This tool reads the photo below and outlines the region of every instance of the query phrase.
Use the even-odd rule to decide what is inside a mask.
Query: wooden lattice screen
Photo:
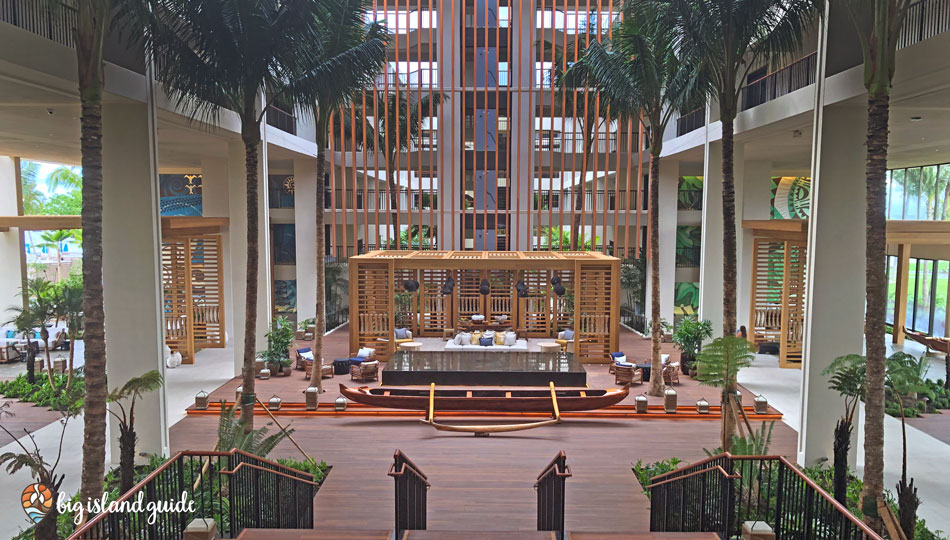
[[[606,362],[610,352],[617,347],[617,336],[612,334],[612,318],[618,316],[613,313],[611,296],[619,293],[611,265],[585,265],[579,267],[575,303],[577,323],[575,331],[575,350],[581,362]]]
[[[483,276],[483,272],[478,270],[459,270],[456,274],[455,299],[457,310],[457,320],[469,320],[472,315],[480,314],[484,314],[484,298],[479,291],[480,283]]]
[[[756,238],[754,242],[749,338],[757,345],[764,343],[776,343],[779,349],[780,366],[800,368],[803,345],[805,300],[805,272],[806,250],[805,243],[796,241]]]
[[[521,278],[527,286],[527,296],[519,298],[519,327],[529,337],[548,337],[551,333],[551,322],[550,315],[551,305],[549,280],[550,272],[543,270],[526,270],[521,272]]]
[[[351,334],[356,336],[356,346],[374,348],[378,357],[385,360],[390,357],[390,322],[393,318],[393,274],[391,264],[381,263],[350,265],[350,284],[351,306],[356,306],[355,310],[351,309],[351,317],[356,314],[356,328],[351,329]]]
[[[515,297],[514,288],[513,272],[506,270],[488,270],[487,277],[490,283],[490,293],[486,299],[486,310],[485,315],[490,320],[503,315],[508,320],[513,322],[515,314],[513,298]]]
[[[451,273],[446,270],[422,270],[420,284],[420,336],[442,337],[443,329],[455,327],[452,320],[452,295],[443,295],[441,291]]]
[[[221,239],[220,235],[201,235],[199,236],[173,237],[163,239],[162,252],[163,309],[166,345],[174,352],[181,352],[183,363],[194,363],[196,350],[203,348],[221,348],[225,346],[225,336]]]

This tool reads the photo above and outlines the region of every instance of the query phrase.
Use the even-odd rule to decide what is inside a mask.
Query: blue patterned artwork
[[[274,304],[276,312],[281,313],[295,313],[297,300],[297,287],[296,280],[274,280]]]
[[[160,211],[162,216],[202,216],[202,174],[159,174],[160,192]]]

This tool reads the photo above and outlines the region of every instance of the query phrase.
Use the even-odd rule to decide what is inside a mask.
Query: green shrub
[[[324,480],[328,472],[329,468],[325,461],[322,461],[318,463],[313,463],[309,461],[302,461],[291,458],[278,458],[277,462],[282,465],[289,467],[305,472],[313,474],[313,481],[318,484],[321,484]]]
[[[84,379],[80,368],[74,375],[69,392],[65,391],[68,376],[60,374],[53,374],[55,386],[50,386],[49,380],[45,377],[37,377],[37,381],[34,385],[27,382],[26,375],[22,373],[14,379],[0,384],[0,393],[7,398],[14,398],[33,403],[37,406],[48,407],[56,411],[77,410],[83,406],[83,397],[85,393]]]
[[[648,487],[651,483],[651,478],[676,470],[682,461],[675,457],[643,465],[642,460],[638,460],[634,466],[633,470],[644,492],[649,496],[649,492]]]

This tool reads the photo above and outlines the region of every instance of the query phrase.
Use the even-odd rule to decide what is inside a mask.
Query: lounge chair
[[[303,341],[296,341],[292,347],[293,351],[293,357],[295,361],[294,369],[303,370],[306,368],[308,360],[312,362],[313,355],[311,347]]]
[[[643,380],[643,375],[642,370],[634,365],[614,365],[615,384],[642,384]]]
[[[379,365],[377,361],[367,361],[359,364],[351,366],[351,379],[355,381],[373,381],[378,380],[378,371]]]
[[[332,378],[334,374],[332,364],[326,364],[324,360],[321,364],[321,378]],[[309,380],[312,375],[313,364],[313,360],[305,360],[305,379]]]
[[[574,343],[574,334],[575,334],[573,330],[566,329],[558,332],[555,342],[561,345],[562,351],[566,351],[573,347]],[[570,333],[568,336],[568,331]]]
[[[664,383],[668,385],[679,384],[679,362],[671,362],[663,365],[662,374]]]

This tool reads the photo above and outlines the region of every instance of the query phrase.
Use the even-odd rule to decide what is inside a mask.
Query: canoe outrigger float
[[[574,390],[556,390],[553,381],[546,390],[437,390],[432,382],[428,391],[423,389],[359,387],[355,389],[340,385],[341,394],[353,401],[372,406],[426,411],[426,418],[422,421],[442,431],[467,432],[482,434],[517,431],[561,423],[560,412],[592,410],[608,407],[622,401],[629,393],[628,385],[621,389],[605,390],[578,389]],[[541,412],[552,412],[553,418],[537,422],[501,425],[476,425],[456,426],[438,423],[434,418],[436,409],[443,411]]]

